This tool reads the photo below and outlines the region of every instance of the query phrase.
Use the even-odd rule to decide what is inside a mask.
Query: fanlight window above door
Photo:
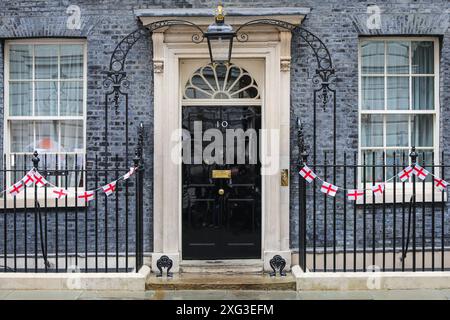
[[[197,99],[260,99],[260,96],[257,83],[251,75],[245,69],[233,64],[224,65],[220,64],[208,64],[196,70],[187,82],[184,91],[183,98],[188,100]]]

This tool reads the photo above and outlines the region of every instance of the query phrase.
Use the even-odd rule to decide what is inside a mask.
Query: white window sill
[[[52,190],[55,188],[47,187],[47,189],[43,188],[37,188],[37,198],[39,202],[41,208],[56,208],[79,207],[85,207],[88,203],[83,199],[79,199],[76,202],[75,193],[75,188],[68,188],[69,194],[68,196],[58,200],[53,197]],[[5,197],[0,198],[0,210],[5,209],[20,209],[25,208],[30,209],[34,209],[35,205],[35,194],[34,187],[28,188],[26,194],[23,190],[19,195],[15,196],[7,195],[6,198],[6,205],[5,202]],[[84,188],[77,188],[77,194],[80,195],[84,192]]]
[[[403,188],[402,183],[397,183],[394,191],[393,184],[387,184],[385,187],[384,195],[376,195],[375,197],[371,190],[366,190],[365,202],[362,197],[355,202],[359,205],[366,203],[367,204],[380,204],[387,203],[385,204],[396,203],[409,203],[413,194],[413,187],[412,183],[406,183],[403,191]],[[430,182],[425,183],[425,190],[423,190],[423,183],[416,183],[416,188],[415,192],[416,196],[415,203],[422,203],[424,202],[429,203],[441,203],[442,201],[447,202],[447,192],[443,192],[434,187],[434,185]],[[366,188],[371,188],[368,184]],[[433,187],[434,189],[434,198],[433,195]]]

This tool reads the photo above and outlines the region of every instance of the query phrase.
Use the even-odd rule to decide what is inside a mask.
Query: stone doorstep
[[[245,274],[263,274],[263,265],[261,261],[257,260],[258,261],[251,260],[247,261],[239,260],[213,260],[199,261],[193,260],[191,261],[184,261],[180,263],[180,273],[208,274],[232,274],[236,275]],[[159,272],[157,270],[153,272]]]
[[[146,287],[147,290],[286,290],[295,291],[296,287],[296,283],[294,278],[290,272],[284,277],[272,277],[268,274],[222,274],[200,273],[180,273],[172,275],[174,277],[158,277],[153,273],[147,278]]]
[[[141,291],[145,291],[145,282],[150,272],[149,266],[143,266],[138,273],[0,273],[0,290],[99,290],[112,290]]]
[[[293,276],[296,280],[296,285],[297,291],[320,290],[338,291],[361,290],[402,290],[425,289],[450,289],[450,272],[379,272],[375,273],[359,272],[305,272],[296,264],[292,269]]]

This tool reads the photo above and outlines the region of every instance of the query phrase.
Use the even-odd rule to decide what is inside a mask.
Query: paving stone
[[[293,300],[297,299],[297,293],[294,291],[279,291],[257,290],[248,291],[238,290],[234,290],[229,292],[232,298],[232,299],[243,300]]]
[[[2,300],[6,298],[11,292],[14,292],[11,290],[0,290],[0,300]]]
[[[77,298],[80,300],[103,300],[107,299],[108,300],[144,300],[151,299],[154,295],[154,291],[85,291]]]
[[[158,292],[155,296],[156,299],[173,300],[227,300],[232,299],[232,295],[228,291],[224,290],[172,290],[170,291],[162,291]]]
[[[365,291],[303,291],[297,293],[297,297],[302,300],[349,300],[347,299],[354,300],[372,300],[373,298],[370,293],[371,292]]]
[[[374,299],[379,300],[443,300],[447,299],[445,293],[441,292],[441,290],[427,290],[423,289],[421,290],[387,290],[375,291],[375,290],[371,293]]]
[[[81,295],[82,291],[64,291],[42,290],[16,290],[7,295],[6,300],[75,300]]]

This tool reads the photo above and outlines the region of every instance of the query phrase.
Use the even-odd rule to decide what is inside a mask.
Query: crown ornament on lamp
[[[233,40],[236,35],[235,31],[233,29],[230,25],[225,23],[225,15],[223,6],[221,1],[215,11],[215,19],[214,23],[209,26],[205,34],[207,40],[211,63],[216,65],[219,64],[229,64],[231,60],[232,49],[233,45]]]

